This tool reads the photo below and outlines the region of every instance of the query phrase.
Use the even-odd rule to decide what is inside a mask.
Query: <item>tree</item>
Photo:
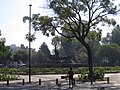
[[[55,55],[60,55],[59,54],[59,51],[56,49],[60,48],[61,42],[61,37],[59,36],[55,36],[52,40],[51,44],[54,45],[54,49],[55,47],[54,51]],[[56,56],[56,57],[57,57],[58,56]]]
[[[39,48],[42,53],[44,57],[44,62],[47,62],[49,57],[50,57],[50,51],[46,43],[44,41],[43,44],[39,47],[41,48]]]
[[[98,24],[102,23],[106,24],[106,23],[110,25],[112,24],[113,25],[116,23],[114,19],[111,19],[107,17],[110,15],[115,15],[119,11],[116,5],[115,6],[113,1],[112,3],[110,0],[50,0],[50,9],[52,9],[54,11],[55,15],[51,17],[52,16],[40,16],[39,18],[39,14],[34,14],[32,20],[32,24],[35,30],[41,30],[43,34],[49,36],[49,34],[50,32],[53,36],[55,33],[55,31],[59,34],[67,38],[72,39],[70,38],[75,38],[86,48],[88,56],[88,60],[89,72],[91,83],[92,85],[92,76],[93,72],[92,63],[92,59],[91,50],[89,45],[86,41],[86,38],[91,29],[93,29],[97,28]],[[24,17],[24,20],[28,19],[28,17]]]
[[[106,45],[102,45],[99,50],[99,55],[98,53],[99,57],[99,63],[102,64],[103,62],[103,65],[106,61],[107,62],[109,66],[113,66],[120,65],[120,60],[119,62],[120,58],[120,46],[119,46],[116,44],[108,44]]]
[[[7,46],[3,45],[2,47],[0,46],[2,49],[1,51],[0,49],[0,60],[1,58],[0,63],[1,63],[5,65],[6,67],[12,59],[13,57],[12,52],[9,46]]]
[[[0,58],[5,54],[3,53],[5,50],[5,45],[6,39],[4,38],[0,38]],[[0,31],[0,37],[2,34],[0,29]]]
[[[28,63],[28,51],[24,50],[19,50],[15,53],[14,57],[14,61],[19,62],[20,60],[25,63]]]
[[[110,33],[107,33],[106,37],[102,38],[102,43],[105,44],[110,44],[111,40],[110,41],[111,37]]]
[[[97,63],[97,57],[96,56],[98,49],[99,51],[101,38],[102,33],[101,30],[96,31],[98,30],[95,31],[90,31],[87,37],[88,39],[88,43],[90,46],[92,54],[93,64],[94,65],[98,64]]]
[[[113,30],[111,34],[111,43],[114,43],[119,45],[120,47],[120,26],[118,24]]]
[[[38,50],[38,51],[35,55],[33,59],[34,59],[33,62],[35,65],[43,63],[46,63],[46,58],[45,54],[40,51],[42,50]]]
[[[63,48],[66,55],[71,55],[75,53],[77,47],[77,43],[78,44],[76,40],[74,39],[70,41],[69,41],[64,38],[64,40],[63,38],[61,44]]]
[[[6,39],[2,37],[3,38],[0,38],[0,63],[1,63],[7,66],[9,61],[12,59],[12,52],[9,46],[5,46]],[[0,36],[2,35],[0,30]]]
[[[43,43],[40,47],[41,52],[43,52],[48,58],[50,55],[50,51],[46,43],[44,41]]]
[[[83,63],[81,64],[86,64],[87,62],[87,57],[88,59],[86,52],[83,48],[79,48],[79,50],[78,48],[75,54],[75,61],[78,62]]]

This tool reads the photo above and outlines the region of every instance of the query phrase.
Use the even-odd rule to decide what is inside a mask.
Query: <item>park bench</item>
[[[67,79],[70,77],[66,75],[67,76],[61,76],[61,79],[65,79],[66,81],[70,79]],[[73,79],[72,84],[75,85],[75,79]]]
[[[68,80],[69,76],[61,76],[61,80],[62,79]]]

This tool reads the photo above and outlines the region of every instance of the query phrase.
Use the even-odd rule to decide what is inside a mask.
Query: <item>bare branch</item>
[[[87,4],[88,10],[90,8],[89,3],[87,0],[85,0],[86,2],[86,6]]]
[[[109,14],[110,13],[108,13],[101,15],[100,14],[102,13],[99,13],[97,17],[94,18],[91,22],[91,23],[98,19],[99,18],[101,18]],[[91,26],[95,25],[96,24],[91,24]]]
[[[102,9],[102,7],[101,6],[96,7],[96,9],[94,11],[92,11],[91,20],[93,18],[96,12],[99,10],[100,11],[100,9]],[[101,14],[103,11],[101,13],[98,14]],[[92,10],[93,10],[93,9]],[[92,22],[92,21],[91,21]]]

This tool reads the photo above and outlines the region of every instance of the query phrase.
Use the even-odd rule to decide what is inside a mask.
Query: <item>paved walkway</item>
[[[32,75],[31,80],[32,78],[32,83],[28,83],[29,77],[28,79],[28,75],[20,75],[21,79],[25,79],[25,83],[26,84],[22,85],[22,80],[20,80],[10,81],[10,84],[8,85],[7,86],[6,81],[2,82],[0,82],[0,90],[120,90],[120,73],[116,73],[112,74],[106,74],[105,77],[109,77],[110,79],[110,84],[107,84],[107,81],[96,82],[95,81],[93,85],[90,85],[90,82],[83,83],[79,81],[76,81],[76,83],[74,87],[72,88],[68,88],[68,81],[61,79],[61,76],[63,75]],[[56,78],[60,81],[58,82],[62,84],[58,86],[57,87],[56,83]],[[41,85],[39,85],[39,79],[41,79]],[[78,75],[75,75],[75,77],[76,79]]]

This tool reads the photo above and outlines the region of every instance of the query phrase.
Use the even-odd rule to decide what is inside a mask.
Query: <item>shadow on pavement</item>
[[[8,85],[4,84],[0,84],[0,90],[120,90],[120,85],[116,85],[112,83],[108,84],[104,83],[98,83],[96,82],[92,85],[90,85],[90,82],[87,82],[83,83],[79,81],[78,80],[73,88],[68,88],[68,83],[67,81],[63,81],[59,82],[62,84],[60,86],[56,85],[56,84],[55,80],[49,80],[47,81],[42,81],[40,86],[39,83],[40,82],[34,82],[30,83],[26,82],[23,86],[21,82],[17,83],[11,83]]]

